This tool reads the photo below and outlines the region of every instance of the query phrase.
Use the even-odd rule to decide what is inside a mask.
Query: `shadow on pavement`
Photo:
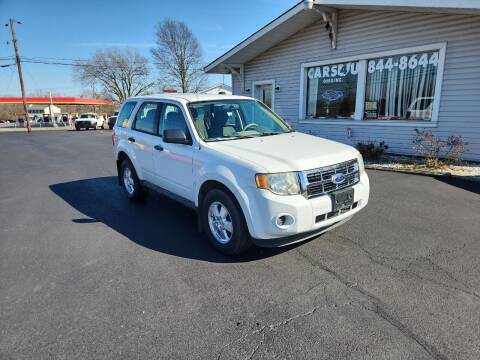
[[[461,179],[457,177],[437,177],[437,181],[438,180],[445,183],[477,194],[480,194],[480,181],[466,178],[467,179]]]
[[[209,243],[205,236],[197,231],[197,225],[196,212],[180,204],[160,195],[151,193],[145,202],[139,204],[130,202],[123,193],[122,189],[118,185],[117,177],[111,176],[79,180],[51,185],[50,189],[72,207],[84,214],[88,218],[72,219],[74,223],[87,225],[97,222],[101,222],[138,244],[152,250],[176,256],[213,262],[241,262],[252,261],[272,256],[292,248],[286,247],[279,249],[268,249],[253,247],[244,255],[233,257],[224,256],[216,251]]]

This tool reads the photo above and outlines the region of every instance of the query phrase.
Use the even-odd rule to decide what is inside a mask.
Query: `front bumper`
[[[326,226],[310,231],[293,235],[276,238],[270,239],[260,239],[252,238],[252,240],[257,246],[271,248],[275,248],[293,244],[307,240],[318,236],[336,227],[341,225],[349,220],[353,216],[350,216],[342,220],[336,222],[330,225]]]
[[[82,128],[87,128],[96,127],[96,122],[84,121],[79,121],[75,122],[75,127]]]
[[[360,177],[360,181],[354,185],[354,206],[349,210],[333,214],[330,195],[325,195],[315,198],[307,199],[301,195],[287,196],[276,195],[267,190],[259,190],[253,187],[248,190],[248,198],[253,200],[249,209],[249,217],[247,221],[251,235],[257,245],[269,247],[286,245],[316,236],[348,221],[351,217],[367,205],[369,198],[370,185],[368,175],[364,172]],[[293,224],[284,228],[279,228],[276,224],[276,218],[282,214],[288,214],[294,218]]]

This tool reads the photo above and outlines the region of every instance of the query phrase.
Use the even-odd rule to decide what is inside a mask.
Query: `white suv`
[[[95,130],[99,127],[103,129],[104,129],[105,125],[105,121],[103,116],[99,116],[98,114],[94,113],[82,113],[75,121],[75,127],[78,132],[81,128],[83,128],[87,129],[92,128]]]
[[[132,202],[143,200],[150,189],[158,191],[195,209],[198,214],[199,228],[207,233],[209,239],[216,248],[225,254],[237,254],[246,250],[252,243],[267,247],[283,246],[317,236],[345,222],[367,205],[369,197],[369,182],[360,153],[350,146],[295,131],[277,115],[262,103],[249,97],[218,95],[180,94],[161,95],[130,98],[122,106],[112,135],[119,182]]]

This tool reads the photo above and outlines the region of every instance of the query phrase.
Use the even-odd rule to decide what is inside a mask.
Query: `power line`
[[[87,59],[83,59],[77,58],[78,59],[66,58],[46,57],[38,56],[31,57],[27,56],[24,56],[24,58],[33,59],[39,59],[52,60],[69,61],[87,61]]]

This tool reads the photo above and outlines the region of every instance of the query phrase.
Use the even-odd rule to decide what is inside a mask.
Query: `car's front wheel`
[[[210,241],[216,249],[225,254],[230,255],[236,255],[246,251],[251,246],[252,242],[250,236],[241,208],[231,196],[231,195],[220,189],[213,189],[206,194],[201,211],[201,219],[203,227]]]
[[[137,202],[143,201],[146,197],[148,195],[148,191],[142,186],[134,168],[132,164],[129,160],[124,160],[121,165],[120,172],[121,170],[121,180],[122,186],[126,193],[128,198],[132,201]]]

